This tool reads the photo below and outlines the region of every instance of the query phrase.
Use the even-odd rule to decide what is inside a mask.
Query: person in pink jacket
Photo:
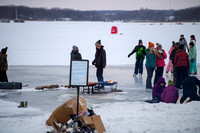
[[[164,59],[168,58],[167,57],[167,54],[165,52],[162,48],[162,45],[158,43],[156,45],[158,46],[155,48],[155,52],[154,52],[156,56],[156,68],[154,81],[154,85],[155,85],[160,77],[163,77],[163,73],[165,65],[165,63]]]
[[[173,66],[172,61],[169,57],[169,62],[167,66],[166,72],[167,74],[170,70],[171,68],[171,73],[173,73]],[[175,43],[173,40],[172,45],[169,51],[168,52],[169,56],[174,48],[175,44]]]
[[[177,100],[179,95],[177,88],[173,86],[173,81],[169,80],[168,83],[168,85],[164,90],[161,95],[161,98],[162,102],[169,103],[176,103]]]

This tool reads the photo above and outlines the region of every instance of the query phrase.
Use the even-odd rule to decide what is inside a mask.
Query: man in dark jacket
[[[176,53],[175,57],[174,62],[176,66],[177,76],[177,80],[176,87],[179,89],[181,89],[181,82],[188,76],[188,72],[190,67],[189,56],[184,50],[184,46],[182,43],[179,47],[180,51],[177,53]]]
[[[182,84],[183,90],[183,95],[181,99],[181,103],[188,97],[190,97],[190,101],[200,101],[200,96],[199,91],[197,87],[197,85],[200,89],[200,80],[196,77],[192,76],[188,76],[187,78],[183,80]]]
[[[7,48],[3,48],[0,53],[0,82],[8,82],[8,80],[6,72],[8,70],[7,55],[6,53],[8,48],[6,47]]]
[[[133,76],[136,76],[138,73],[138,69],[139,71],[139,75],[141,76],[143,73],[143,61],[145,57],[146,53],[146,48],[147,47],[143,46],[142,39],[141,41],[140,39],[138,44],[128,56],[128,58],[133,54],[136,52],[136,57],[135,70]]]
[[[79,52],[78,47],[74,45],[72,48],[71,55],[71,60],[82,60],[81,54]]]
[[[92,63],[97,69],[96,74],[98,82],[104,82],[103,75],[103,70],[106,66],[106,51],[104,50],[104,46],[101,45],[101,40],[99,40],[95,43],[96,49],[95,58]],[[101,87],[103,87],[102,85]]]

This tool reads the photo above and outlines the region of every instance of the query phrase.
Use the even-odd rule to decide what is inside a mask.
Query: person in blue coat
[[[155,69],[156,65],[156,56],[154,52],[154,44],[150,42],[149,41],[148,48],[146,50],[146,62],[145,64],[147,71],[146,87],[146,89],[152,89],[152,81],[153,73]]]

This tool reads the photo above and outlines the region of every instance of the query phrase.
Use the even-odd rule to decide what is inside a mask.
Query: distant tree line
[[[35,20],[56,21],[65,20],[78,21],[200,21],[200,7],[195,7],[174,11],[176,10],[156,10],[144,9],[132,11],[120,11],[122,10],[116,11],[81,11],[69,9],[51,8],[53,9],[37,8],[33,8],[21,6],[0,6],[0,19],[7,19],[14,20],[16,17],[16,11],[17,13],[17,17],[21,19],[28,20]]]

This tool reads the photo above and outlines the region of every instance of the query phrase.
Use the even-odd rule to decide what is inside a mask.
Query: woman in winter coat
[[[189,74],[192,74],[192,70],[194,72],[193,75],[197,75],[197,68],[196,64],[197,56],[196,44],[196,40],[194,35],[191,35],[190,38],[191,38],[189,46],[190,46],[189,50],[189,54],[190,68]]]
[[[146,64],[145,64],[147,71],[146,87],[146,89],[152,89],[152,79],[153,73],[155,69],[156,65],[156,56],[154,52],[154,44],[150,42],[149,41],[148,48],[146,50]]]
[[[173,66],[172,61],[169,57],[169,62],[167,66],[166,72],[167,74],[170,70],[171,68],[171,73],[173,73]],[[173,40],[172,45],[169,51],[168,52],[169,56],[170,55],[175,46],[175,42]]]
[[[173,86],[173,81],[169,80],[168,83],[168,85],[164,90],[161,96],[161,100],[166,103],[176,103],[177,100],[179,95],[177,88]]]
[[[162,48],[162,45],[158,43],[156,44],[157,46],[156,50],[155,48],[156,62],[156,67],[157,65],[156,69],[155,73],[156,71],[154,82],[154,86],[156,84],[160,76],[161,78],[163,76],[164,66],[165,68],[165,63],[164,59],[168,58],[167,57],[167,54],[165,52]]]
[[[4,48],[1,50],[0,57],[0,82],[8,82],[8,80],[6,72],[8,70],[7,55],[6,53],[8,48],[6,48],[8,47]]]
[[[161,95],[163,92],[165,88],[166,83],[164,78],[162,77],[161,76],[158,80],[158,82],[154,85],[152,93],[152,98],[154,99],[157,98],[160,102],[161,100]]]

